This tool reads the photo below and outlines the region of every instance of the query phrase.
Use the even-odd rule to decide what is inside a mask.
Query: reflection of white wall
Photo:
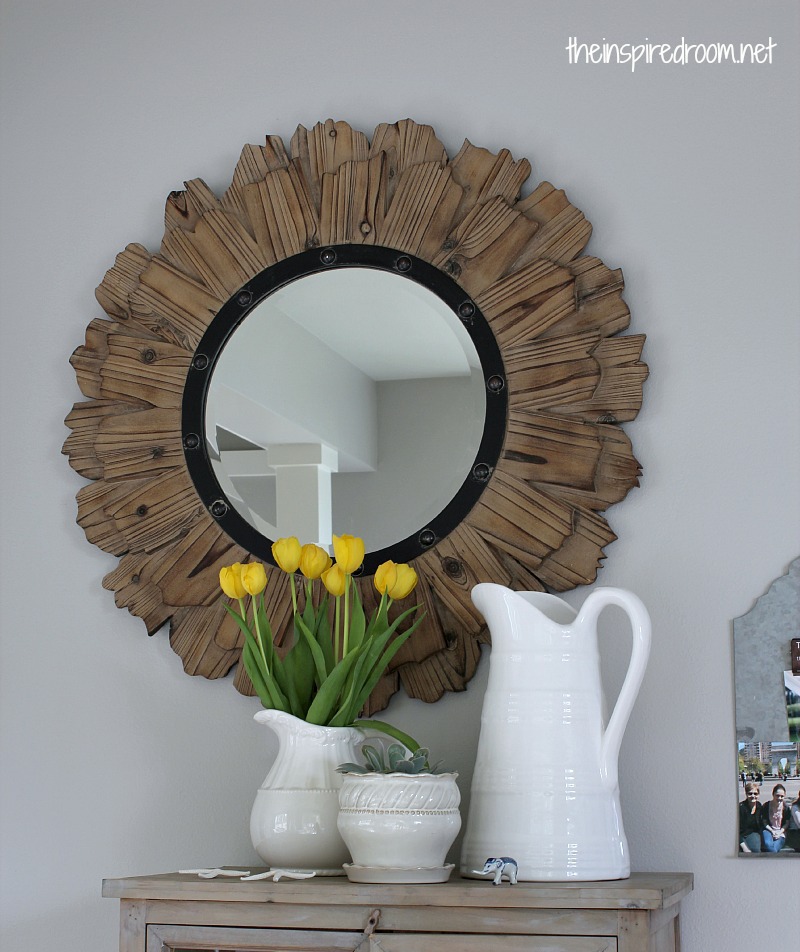
[[[245,320],[222,353],[213,373],[207,412],[207,436],[211,437],[218,425],[258,445],[266,446],[272,443],[317,442],[338,448],[341,466],[362,469],[374,466],[376,455],[376,397],[374,381],[274,307],[265,312],[261,306]],[[244,396],[243,406],[236,406],[235,394]]]
[[[470,377],[385,382],[378,385],[378,413],[379,417],[378,464],[376,472],[335,474],[332,478],[334,531],[363,535],[368,551],[379,549],[413,533],[438,514],[456,493],[470,470],[482,436],[485,411],[485,389],[482,375],[478,370]]]
[[[382,380],[460,376],[481,365],[468,333],[454,311],[430,290],[409,277],[387,271],[358,267],[319,272],[302,278],[275,291],[269,300],[270,307],[278,308],[373,379]]]

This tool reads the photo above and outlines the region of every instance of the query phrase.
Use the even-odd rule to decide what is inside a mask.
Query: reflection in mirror
[[[215,476],[231,504],[257,531],[271,539],[291,535],[329,547],[332,533],[362,535],[368,552],[388,547],[421,529],[453,499],[472,468],[482,437],[486,411],[484,378],[475,345],[455,313],[433,292],[400,274],[354,266],[307,275],[279,288],[254,308],[228,340],[214,368],[207,395],[204,436]]]

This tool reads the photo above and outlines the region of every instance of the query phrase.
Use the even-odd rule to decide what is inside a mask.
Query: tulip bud
[[[285,572],[289,574],[295,573],[299,567],[301,555],[301,547],[297,537],[285,537],[277,540],[272,546],[272,554],[278,566]]]
[[[265,569],[262,563],[250,563],[242,566],[241,573],[241,582],[246,592],[252,596],[258,595],[265,589],[267,582],[267,578]]]
[[[309,543],[302,546],[299,567],[303,575],[308,579],[316,579],[331,566],[332,561],[327,552],[319,546],[313,543]]]
[[[245,597],[247,593],[242,582],[242,564],[237,562],[230,566],[221,568],[220,573],[220,584],[224,593],[230,598],[241,599]]]
[[[336,562],[345,574],[352,574],[363,564],[365,549],[363,539],[346,534],[341,536],[333,535],[333,543]]]
[[[374,585],[377,591],[382,594],[387,593],[390,589],[394,587],[397,581],[397,564],[390,560],[381,564],[376,571],[374,577]]]
[[[321,574],[322,581],[329,593],[334,596],[340,596],[344,594],[346,577],[344,572],[339,564],[335,563]]]
[[[396,567],[396,578],[395,583],[388,588],[388,594],[391,599],[402,599],[406,597],[413,591],[417,584],[418,580],[417,574],[413,568],[407,564],[398,564]]]

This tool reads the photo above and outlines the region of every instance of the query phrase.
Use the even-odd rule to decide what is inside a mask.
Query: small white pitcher
[[[328,727],[314,725],[279,710],[261,710],[254,715],[255,721],[269,726],[278,737],[279,745],[277,756],[255,798],[250,819],[251,838],[256,852],[270,867],[327,875],[344,875],[343,864],[351,858],[337,827],[342,776],[336,770],[338,764],[356,760],[356,747],[365,737],[360,730],[350,727]]]
[[[630,863],[619,802],[618,757],[622,737],[646,668],[650,642],[650,618],[642,602],[634,594],[617,588],[599,588],[589,595],[579,613],[556,596],[535,592],[515,592],[491,582],[474,587],[471,597],[490,627],[492,642],[489,679],[482,714],[480,738],[461,862],[461,874],[472,877],[490,857],[512,857],[517,860],[519,881],[624,879],[630,875]],[[609,604],[624,609],[633,628],[633,648],[628,671],[611,718],[604,730],[596,619]]]

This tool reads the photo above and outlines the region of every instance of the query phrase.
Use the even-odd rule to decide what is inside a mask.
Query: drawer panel
[[[404,934],[386,934],[376,933],[371,937],[370,952],[464,952],[617,952],[617,939],[613,937],[569,936],[509,936],[485,935],[446,935],[430,933]]]
[[[384,933],[379,930],[369,937],[369,945],[364,945],[364,933],[322,931],[164,925],[150,925],[147,930],[147,952],[213,952],[220,950],[227,952],[356,952],[419,952],[497,952],[617,952],[617,939],[613,937],[569,936],[516,936],[421,933]]]
[[[298,930],[258,929],[200,926],[150,925],[147,929],[146,952],[213,952],[220,950],[227,952],[320,952],[353,952],[364,940],[364,933],[331,932],[318,930]]]

